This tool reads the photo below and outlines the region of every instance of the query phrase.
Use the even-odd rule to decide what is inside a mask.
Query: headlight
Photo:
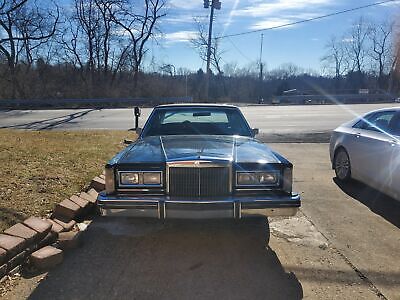
[[[140,183],[139,176],[140,178],[140,173],[134,172],[125,172],[120,174],[120,183],[124,185],[139,185]]]
[[[158,186],[162,184],[162,172],[120,172],[120,184],[123,185],[136,185],[140,186],[145,185],[158,185]]]
[[[243,185],[241,186],[252,185],[277,185],[279,181],[279,177],[278,172],[237,172],[237,184],[238,186]]]
[[[144,172],[143,175],[143,184],[156,185],[160,185],[161,183],[161,173],[159,172]]]

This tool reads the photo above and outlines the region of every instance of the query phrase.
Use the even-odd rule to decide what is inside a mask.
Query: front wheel
[[[335,156],[334,163],[334,168],[336,176],[340,181],[348,181],[351,177],[351,167],[350,160],[348,154],[345,149],[341,148],[337,151],[337,152]]]

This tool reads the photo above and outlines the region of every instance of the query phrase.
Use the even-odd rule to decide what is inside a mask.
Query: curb
[[[68,249],[72,249],[79,245],[80,230],[77,222],[92,214],[96,205],[98,192],[105,190],[104,173],[92,179],[88,189],[72,196],[55,205],[53,212],[49,218],[30,217],[23,221],[14,225],[0,233],[0,283],[4,280],[7,275],[11,275],[19,272],[25,265],[43,271],[47,270],[61,263],[63,259],[63,252]]]

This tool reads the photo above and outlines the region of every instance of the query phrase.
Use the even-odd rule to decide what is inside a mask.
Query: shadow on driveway
[[[19,124],[15,125],[1,126],[0,129],[18,129],[37,130],[41,130],[52,129],[60,125],[63,125],[67,123],[71,124],[75,119],[83,117],[91,112],[92,112],[98,109],[90,109],[73,113],[58,117],[51,118],[32,122]]]
[[[209,299],[301,299],[303,295],[302,286],[293,273],[286,273],[274,251],[265,247],[266,227],[255,224],[238,225],[228,221],[169,222],[163,223],[157,221],[102,218],[95,219],[83,235],[84,244],[81,248],[68,253],[62,265],[48,273],[47,279],[41,282],[28,299]]]
[[[400,229],[400,202],[358,181],[352,180],[347,183],[340,182],[337,178],[333,178],[333,180],[340,189],[348,195],[370,208],[370,210],[386,219],[388,221]]]

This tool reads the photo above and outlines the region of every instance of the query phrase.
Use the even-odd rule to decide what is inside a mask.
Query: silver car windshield
[[[192,107],[187,108],[178,107],[176,108],[170,108],[166,109],[162,108],[155,109],[143,131],[143,136],[178,135],[229,135],[252,136],[251,129],[238,109],[234,108]]]

